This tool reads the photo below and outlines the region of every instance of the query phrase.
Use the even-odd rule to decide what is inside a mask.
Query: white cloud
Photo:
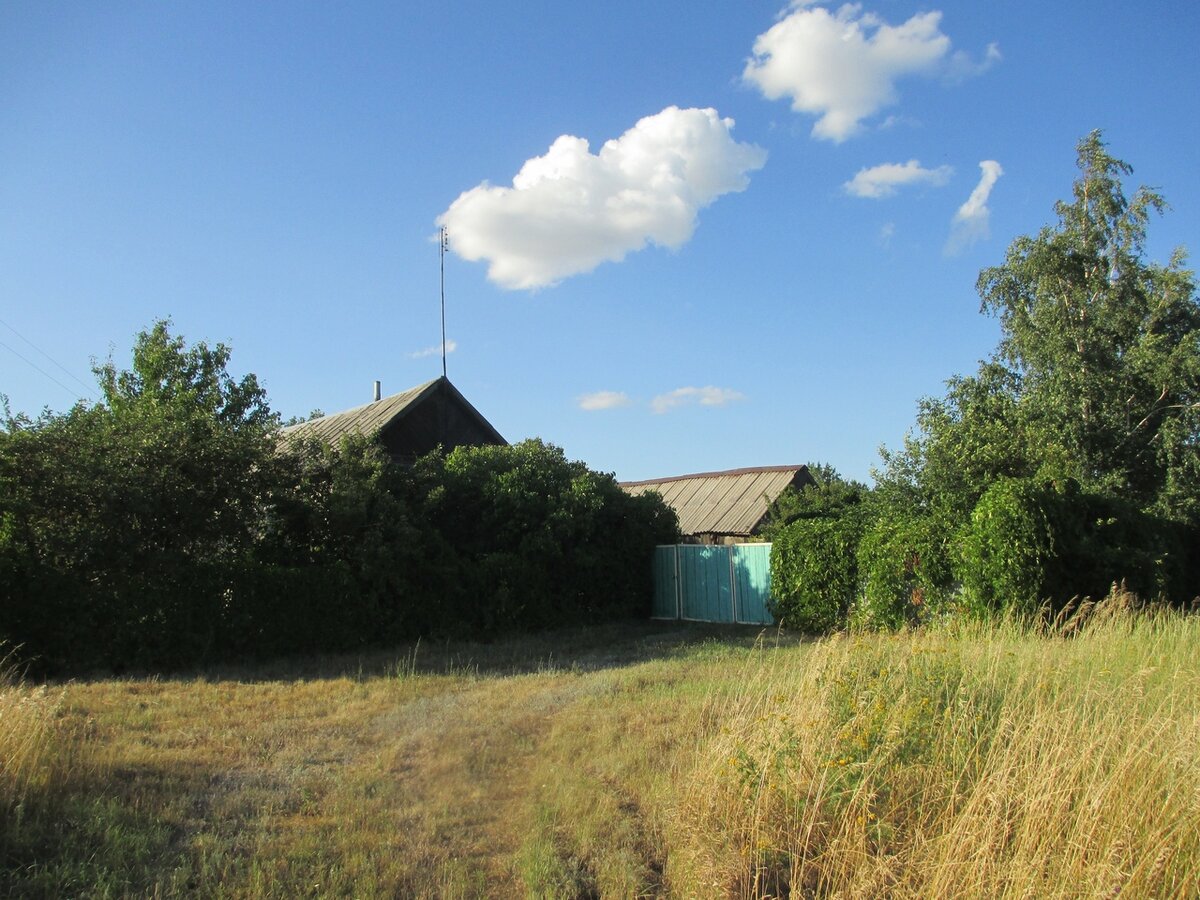
[[[620,137],[606,142],[597,154],[591,154],[587,140],[565,134],[556,139],[545,155],[526,161],[508,188],[484,183],[461,194],[436,221],[449,230],[451,250],[469,261],[488,260],[488,278],[506,289],[532,289],[551,285],[571,275],[588,272],[604,261],[618,261],[649,243],[677,249],[691,239],[699,211],[724,194],[746,189],[749,172],[763,167],[767,153],[759,147],[732,140],[733,120],[720,118],[715,110],[670,108],[640,120]]]
[[[1003,171],[999,163],[993,160],[986,160],[978,163],[982,172],[980,180],[968,198],[957,211],[951,223],[951,232],[945,248],[946,254],[951,255],[988,236],[990,211],[987,205],[988,200],[993,187]]]
[[[890,248],[892,239],[896,230],[895,222],[887,222],[881,227],[879,235],[879,243],[886,249]]]
[[[579,409],[587,411],[595,411],[611,409],[627,406],[631,401],[628,395],[622,392],[609,391],[605,390],[583,395],[577,398]]]
[[[651,402],[651,407],[655,413],[664,413],[673,408],[681,405],[695,403],[707,406],[723,406],[735,401],[744,399],[744,395],[735,390],[711,386],[701,387],[688,386],[679,388],[667,393],[656,396]]]
[[[951,83],[956,83],[985,73],[1003,58],[997,43],[988,44],[983,60],[976,61],[963,51],[956,51],[949,59],[944,79]]]
[[[810,7],[811,0],[794,3],[776,24],[755,39],[752,58],[747,62],[742,78],[758,87],[769,100],[790,97],[793,110],[819,116],[812,130],[813,137],[842,142],[862,129],[862,121],[898,101],[895,83],[904,76],[945,74],[961,78],[982,71],[1000,58],[997,46],[990,45],[985,63],[973,64],[967,55],[959,52],[950,57],[951,40],[940,30],[941,12],[933,11],[917,14],[898,26],[889,25],[873,13],[864,13],[861,4],[847,3],[832,13],[824,7]]]
[[[893,114],[888,116],[876,126],[877,130],[882,131],[886,131],[901,126],[905,126],[915,128],[920,126],[920,121],[914,118],[907,116],[902,116]]]
[[[407,354],[410,359],[420,359],[440,355],[442,351],[442,347],[440,344]],[[448,340],[445,344],[445,352],[449,354],[455,351],[457,347],[456,341]]]
[[[894,195],[899,186],[914,184],[927,184],[933,186],[942,186],[946,184],[953,173],[952,167],[946,165],[933,169],[923,168],[917,160],[913,159],[904,164],[894,163],[883,164],[860,170],[851,181],[846,182],[843,186],[847,193],[858,197],[878,199]]]

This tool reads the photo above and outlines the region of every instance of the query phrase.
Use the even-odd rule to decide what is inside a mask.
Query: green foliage
[[[221,598],[256,532],[260,501],[270,481],[274,457],[274,420],[252,375],[236,383],[224,370],[230,352],[222,344],[212,350],[202,343],[189,349],[169,332],[169,322],[160,322],[136,339],[133,370],[118,373],[111,361],[95,369],[106,401],[93,406],[79,405],[63,415],[44,414],[37,420],[8,418],[0,444],[0,571],[10,600],[0,614],[0,633],[24,643],[50,666],[113,664],[155,665],[203,655],[213,643]]]
[[[777,530],[773,539],[771,553],[772,615],[783,626],[807,632],[820,632],[842,626],[855,595],[858,575],[855,552],[862,533],[861,519],[854,514],[835,517],[800,519]]]
[[[1092,133],[1078,145],[1079,174],[1070,200],[1056,204],[1057,224],[1012,242],[1002,265],[984,270],[977,281],[983,311],[999,318],[1002,338],[995,354],[973,375],[950,379],[945,397],[921,401],[916,431],[899,451],[883,453],[883,471],[877,473],[876,504],[930,519],[951,541],[965,600],[976,610],[1037,610],[1047,599],[1057,608],[1076,595],[1101,596],[1118,581],[1147,598],[1189,599],[1196,583],[1185,547],[1200,520],[1200,300],[1181,251],[1164,266],[1144,260],[1149,215],[1166,207],[1161,197],[1143,187],[1127,198],[1123,183],[1132,168],[1109,154],[1098,133]],[[874,537],[864,550],[877,553]]]
[[[1075,481],[1037,482],[1028,478],[998,481],[981,499],[960,539],[957,568],[966,605],[979,612],[1009,609],[1028,616],[1046,605],[1055,612],[1077,598],[1101,599],[1115,586],[1122,586],[1145,599],[1185,603],[1200,594],[1200,581],[1191,549],[1200,537],[1195,527],[1149,515],[1118,499],[1084,491]]]
[[[951,379],[946,398],[921,401],[917,432],[900,452],[885,455],[879,487],[947,517],[964,520],[991,485],[1001,478],[1074,479],[1089,493],[1108,496],[1151,515],[1200,524],[1200,300],[1181,251],[1165,267],[1143,259],[1149,215],[1166,207],[1161,197],[1141,187],[1127,199],[1122,182],[1132,168],[1109,154],[1097,132],[1078,146],[1079,175],[1070,201],[1057,204],[1058,224],[1012,242],[1002,265],[983,270],[977,283],[983,311],[999,318],[1003,335],[996,353],[975,375]]]
[[[976,375],[949,379],[945,399],[923,398],[918,413],[919,437],[908,437],[903,453],[884,457],[888,472],[880,479],[881,497],[895,499],[896,493],[908,494],[908,505],[945,519],[963,521],[988,487],[998,478],[1032,476],[1039,464],[1033,459],[1018,409],[1019,376],[995,363],[984,363]]]
[[[14,642],[45,671],[108,668],[173,669],[207,660],[344,650],[430,633],[476,636],[638,614],[649,608],[653,546],[677,539],[675,515],[656,495],[629,497],[610,475],[598,474],[541,441],[433,454],[410,469],[396,466],[370,437],[347,438],[337,447],[293,441],[281,447],[276,419],[253,375],[236,380],[227,373],[228,347],[185,344],[164,320],[137,337],[131,370],[121,371],[110,361],[96,369],[104,402],[38,418],[7,416],[0,438],[0,641]]]
[[[314,441],[293,443],[275,459],[276,479],[250,563],[227,603],[229,645],[237,656],[348,649],[421,632],[428,624],[426,604],[421,602],[428,585],[431,554],[417,515],[414,482],[409,471],[393,466],[376,442],[358,435],[345,437],[336,448]]]
[[[867,527],[857,548],[857,561],[860,585],[851,616],[852,623],[860,627],[887,629],[926,622],[945,611],[950,604],[948,587],[951,580],[947,547],[947,534],[933,517],[887,511],[877,516]]]
[[[959,573],[967,606],[979,613],[1010,609],[1031,615],[1039,609],[1045,593],[1048,572],[1057,567],[1056,553],[1060,550],[1053,526],[1053,512],[1049,507],[1052,490],[1026,480],[1006,479],[998,482],[985,493],[975,508],[960,544]]]
[[[978,284],[983,310],[999,318],[1003,331],[997,359],[1021,377],[1017,399],[1032,448],[1040,448],[1039,462],[1060,470],[1042,474],[1074,477],[1087,489],[1108,493],[1173,518],[1196,519],[1200,494],[1195,458],[1200,448],[1200,310],[1192,274],[1178,251],[1166,267],[1143,261],[1148,215],[1166,208],[1161,196],[1142,187],[1127,199],[1121,183],[1132,167],[1110,155],[1097,132],[1078,145],[1079,178],[1074,185],[1073,201],[1057,203],[1058,226],[1013,241],[1003,265],[981,271]]]
[[[534,439],[511,446],[459,447],[444,457],[436,456],[421,462],[426,477],[437,485],[426,494],[425,511],[432,528],[445,539],[462,566],[457,591],[466,595],[461,621],[469,628],[487,633],[648,613],[652,585],[652,547],[678,540],[676,515],[655,493],[631,498],[610,475],[594,472],[579,462],[568,461],[561,449]]]
[[[183,337],[170,334],[171,321],[167,319],[155,322],[150,330],[139,334],[133,349],[133,368],[119,371],[111,359],[96,368],[95,372],[107,406],[116,415],[152,415],[210,430],[224,429],[244,437],[269,433],[279,422],[266,403],[266,395],[252,373],[236,382],[226,369],[232,352],[224,343],[210,349],[203,340],[189,347]]]
[[[863,483],[843,478],[831,465],[820,463],[809,463],[806,467],[813,479],[812,483],[806,484],[798,489],[789,486],[769,505],[765,523],[761,534],[770,541],[782,527],[801,519],[824,517],[837,517],[847,513],[854,513],[869,495],[869,490]]]

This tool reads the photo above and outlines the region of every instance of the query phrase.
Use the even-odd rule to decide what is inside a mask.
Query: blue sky
[[[16,411],[63,410],[91,388],[91,357],[126,363],[135,333],[165,315],[187,339],[231,344],[233,373],[255,372],[283,417],[363,404],[377,378],[389,394],[440,375],[438,224],[451,232],[446,278],[449,378],[510,441],[537,435],[596,468],[634,479],[738,467],[820,461],[865,480],[882,444],[896,446],[913,423],[917,401],[991,352],[999,331],[979,313],[974,284],[980,268],[1001,263],[1008,242],[1053,221],[1053,201],[1069,194],[1077,140],[1100,127],[1114,153],[1135,165],[1133,181],[1159,187],[1174,209],[1151,226],[1150,257],[1164,261],[1175,245],[1195,246],[1200,216],[1200,104],[1196,90],[1200,8],[1191,2],[874,2],[851,6],[731,0],[683,3],[60,3],[9,0],[0,7],[0,388]]]

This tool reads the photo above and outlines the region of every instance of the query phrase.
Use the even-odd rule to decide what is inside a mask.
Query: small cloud
[[[993,187],[1003,171],[999,163],[993,160],[984,160],[979,165],[982,172],[980,180],[968,198],[957,211],[951,223],[951,230],[944,252],[948,255],[954,255],[966,247],[988,236],[990,212],[987,203]]]
[[[997,43],[993,42],[988,45],[982,60],[975,61],[965,51],[957,51],[950,57],[944,78],[948,83],[955,84],[970,78],[982,75],[1003,59]]]
[[[849,181],[844,183],[843,187],[847,193],[857,197],[877,199],[893,196],[901,185],[924,184],[934,186],[944,186],[953,174],[953,168],[947,165],[932,169],[923,168],[915,158],[905,163],[888,163],[862,169]]]
[[[600,391],[583,395],[577,398],[578,407],[585,411],[595,411],[612,409],[626,406],[631,403],[629,396],[623,392],[607,391]]]
[[[651,402],[653,412],[661,414],[681,405],[696,403],[707,406],[722,406],[745,398],[743,394],[731,389],[711,386],[701,387],[688,386],[679,388],[667,393],[656,396]]]
[[[545,155],[526,160],[508,188],[483,183],[461,194],[436,221],[449,229],[450,248],[463,259],[488,262],[488,278],[505,289],[537,289],[592,270],[605,261],[617,261],[651,243],[676,250],[688,242],[697,226],[698,212],[726,193],[743,191],[749,184],[748,172],[760,169],[766,162],[766,150],[732,139],[733,119],[721,118],[714,109],[680,109],[674,106],[642,119],[620,137],[608,141],[593,155],[586,139],[568,135],[558,136]]]
[[[421,359],[440,355],[442,351],[442,345],[434,345],[434,346],[407,354],[409,359]],[[447,355],[455,351],[457,347],[456,341],[448,340],[445,344],[445,351]]]
[[[983,61],[976,63],[961,51],[951,55],[951,39],[940,30],[942,13],[937,10],[916,14],[900,25],[892,26],[873,13],[864,12],[861,3],[846,3],[833,12],[810,1],[793,3],[772,27],[755,39],[752,57],[744,68],[743,79],[759,88],[767,100],[790,98],[793,111],[817,115],[811,136],[839,143],[861,131],[863,121],[898,102],[897,81],[909,75],[954,77],[960,79],[983,71],[999,59],[999,50],[993,43]]]
[[[890,248],[891,241],[895,233],[896,228],[894,222],[887,222],[881,227],[879,237],[879,242],[885,249]]]
[[[904,126],[912,128],[920,127],[921,123],[920,120],[910,116],[893,115],[888,116],[877,126],[877,130],[882,131],[890,130],[897,127]]]

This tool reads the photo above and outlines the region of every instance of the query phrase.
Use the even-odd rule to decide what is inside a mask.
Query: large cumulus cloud
[[[483,183],[461,194],[436,221],[449,230],[451,250],[469,261],[487,260],[489,279],[507,289],[531,289],[551,285],[567,277],[590,271],[604,261],[618,261],[649,243],[676,249],[687,242],[695,230],[699,211],[724,194],[746,189],[749,173],[764,166],[767,152],[756,146],[734,141],[731,132],[733,120],[720,117],[714,109],[668,109],[640,120],[620,137],[606,142],[594,155],[585,139],[568,135],[557,137],[546,154],[526,161],[508,188]]]
[[[941,13],[937,10],[916,14],[900,25],[890,25],[875,14],[864,12],[860,3],[848,3],[834,11],[799,0],[768,30],[758,36],[742,76],[770,99],[790,98],[793,110],[819,116],[812,130],[813,137],[841,142],[861,130],[863,120],[898,101],[896,81],[910,75],[942,76],[953,81],[983,72],[1001,57],[997,46],[989,45],[984,61],[975,63],[963,52],[950,53],[951,39],[940,30]]]

